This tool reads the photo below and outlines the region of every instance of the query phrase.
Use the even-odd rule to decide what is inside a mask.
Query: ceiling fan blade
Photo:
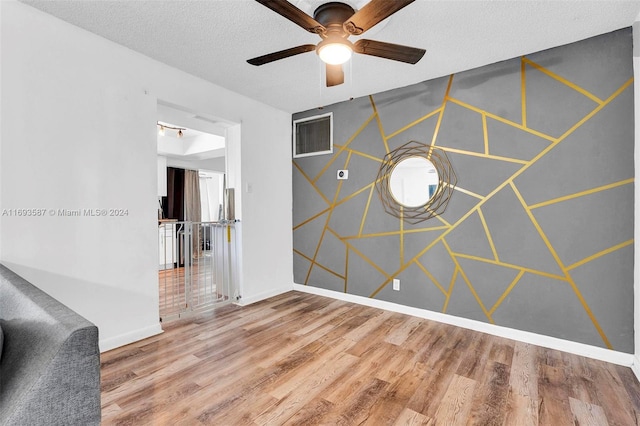
[[[309,32],[320,34],[326,31],[325,27],[310,16],[290,3],[286,0],[255,0],[259,3],[288,19]]]
[[[343,70],[342,65],[336,65],[326,64],[326,83],[327,87],[335,86],[344,83],[344,74]]]
[[[403,62],[413,64],[417,63],[423,56],[427,50],[407,46],[371,40],[361,39],[354,43],[354,51],[358,53],[375,56],[379,57]]]
[[[308,44],[299,46],[268,54],[247,60],[248,63],[252,65],[258,66],[278,60],[303,53],[313,51],[316,49],[316,46],[312,44]]]
[[[353,35],[357,35],[361,34],[396,12],[415,1],[416,0],[371,0],[343,24],[344,30]]]

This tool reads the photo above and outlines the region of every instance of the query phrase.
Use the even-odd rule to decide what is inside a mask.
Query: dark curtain
[[[184,194],[185,216],[185,220],[196,222],[201,222],[201,210],[200,187],[199,172],[194,170],[185,170],[184,179]]]
[[[163,197],[163,210],[166,218],[172,219],[176,219],[179,221],[185,221],[184,202],[185,176],[185,170],[171,167],[167,167],[167,197]]]
[[[185,187],[184,191],[185,197],[185,220],[197,223],[201,222],[201,208],[199,172],[194,170],[185,170]],[[202,238],[202,227],[199,225],[194,228],[194,234],[192,238],[192,253],[194,258],[200,257],[200,251],[203,243]]]

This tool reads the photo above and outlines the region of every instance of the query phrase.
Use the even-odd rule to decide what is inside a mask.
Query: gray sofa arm
[[[98,330],[96,326],[0,264],[0,323],[4,336],[3,350],[0,359],[0,425],[98,425],[101,418],[100,395],[100,357],[98,345]]]

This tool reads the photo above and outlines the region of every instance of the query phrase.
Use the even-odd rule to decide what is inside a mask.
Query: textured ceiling
[[[345,69],[345,84],[330,88],[325,88],[321,62],[315,53],[311,52],[258,67],[247,64],[247,59],[302,44],[317,43],[320,39],[254,1],[249,0],[113,1],[40,1],[22,0],[28,4],[138,52],[216,84],[291,113],[407,85],[572,42],[632,25],[640,10],[640,1],[536,1],[532,0],[486,1],[440,1],[418,0],[362,35],[366,38],[424,48],[428,52],[418,64],[412,65],[356,54]],[[291,0],[297,7],[312,15],[315,8],[327,0]],[[344,0],[357,8],[368,0]]]

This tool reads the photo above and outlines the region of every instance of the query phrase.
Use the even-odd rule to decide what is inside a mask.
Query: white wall
[[[199,174],[200,178],[200,192],[202,216],[202,222],[217,221],[223,218],[220,215],[223,203],[224,173],[200,170]]]
[[[167,196],[167,158],[163,156],[157,155],[157,196]]]
[[[226,162],[224,157],[219,157],[208,159],[202,160],[184,159],[180,159],[172,157],[166,157],[166,165],[169,167],[181,168],[193,170],[207,170],[218,171],[224,173],[225,171],[225,162]]]
[[[1,14],[2,93],[0,158],[0,208],[88,209],[121,208],[129,211],[125,217],[60,217],[46,213],[44,217],[4,217],[0,223],[1,261],[99,326],[102,351],[158,332],[157,245],[157,212],[156,107],[158,99],[242,124],[236,141],[243,156],[239,161],[242,178],[255,183],[251,194],[241,194],[243,227],[242,237],[243,301],[292,288],[290,135],[290,115],[164,65],[19,3],[4,0],[0,4]]]

